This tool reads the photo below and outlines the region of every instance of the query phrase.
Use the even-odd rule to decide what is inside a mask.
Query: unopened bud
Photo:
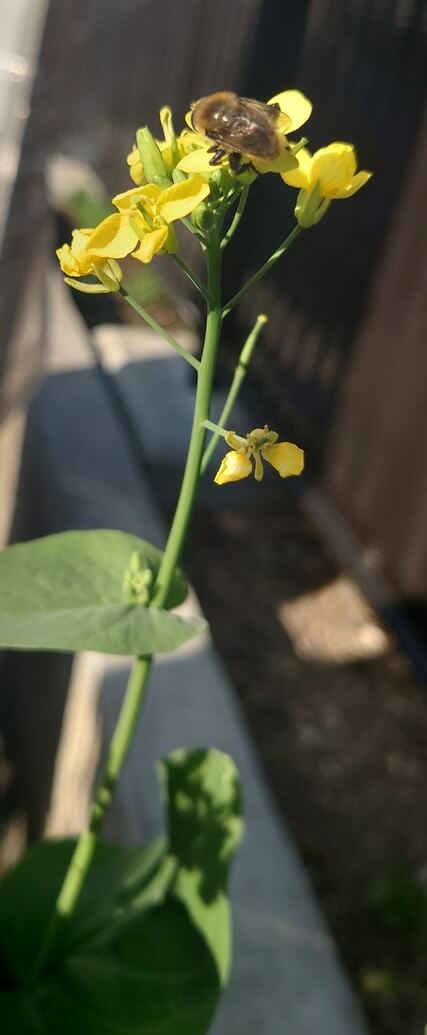
[[[148,127],[143,127],[137,131],[136,137],[138,149],[142,165],[147,182],[157,184],[163,187],[167,187],[171,185],[171,181],[167,174],[166,168],[159,148]]]
[[[214,212],[202,202],[191,214],[191,219],[194,225],[200,230],[205,232],[210,230],[214,226],[216,219]]]

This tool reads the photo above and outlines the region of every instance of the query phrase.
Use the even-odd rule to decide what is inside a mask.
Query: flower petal
[[[71,248],[74,257],[79,261],[85,256],[89,239],[93,232],[93,228],[82,228],[80,229],[76,229],[72,231],[72,243]]]
[[[71,276],[83,276],[93,272],[93,265],[92,260],[87,253],[87,244],[92,230],[74,230],[72,234],[72,241],[71,245],[65,244],[60,248],[56,252],[62,272]]]
[[[214,479],[215,483],[220,485],[231,482],[237,481],[246,478],[252,473],[252,464],[248,456],[243,452],[238,452],[233,450],[227,453],[224,457]]]
[[[138,238],[131,226],[128,216],[118,213],[114,213],[102,221],[94,230],[88,243],[87,254],[93,257],[122,258],[129,254],[137,244]]]
[[[289,123],[284,130],[286,133],[294,131],[302,126],[310,117],[312,110],[312,104],[306,96],[297,90],[288,90],[280,93],[269,99],[268,104],[278,104],[282,113],[288,117]]]
[[[141,197],[142,186],[138,186],[116,195],[112,199],[113,205],[121,212],[128,212],[130,208],[135,207]]]
[[[211,163],[212,154],[209,154],[207,148],[198,148],[187,153],[178,163],[177,168],[182,171],[188,173],[198,173],[211,174],[222,165],[226,164],[227,160],[225,157],[221,163],[213,167]]]
[[[369,181],[373,174],[372,172],[366,171],[360,171],[354,175],[344,190],[333,195],[335,199],[346,198],[353,195],[363,186]]]
[[[159,145],[165,165],[169,173],[172,173],[181,155],[179,143],[175,133],[172,111],[169,106],[163,106],[160,110],[159,116],[164,136],[164,142],[159,142]]]
[[[282,478],[294,475],[298,475],[302,472],[304,465],[304,452],[296,444],[285,442],[277,443],[279,444],[264,447],[261,451],[263,458],[274,467]]]
[[[156,254],[163,249],[168,237],[168,228],[166,224],[162,227],[154,230],[146,234],[137,249],[132,253],[132,257],[145,264],[150,263]]]
[[[127,156],[126,160],[129,167],[129,172],[132,180],[138,185],[142,185],[145,181],[144,172],[139,153],[138,148],[134,145],[131,152]]]
[[[282,173],[281,176],[284,182],[290,186],[307,190],[311,183],[311,169],[312,157],[307,148],[301,148],[294,157],[298,167]]]
[[[157,199],[162,189],[158,184],[147,184],[139,187],[132,188],[113,197],[112,202],[119,211],[126,212],[138,205],[139,202],[146,203],[147,201],[151,203]]]
[[[169,223],[182,218],[190,214],[210,193],[210,188],[201,175],[195,175],[187,179],[182,181],[162,191],[158,203],[161,216]]]
[[[56,254],[59,261],[60,267],[63,273],[69,276],[79,276],[80,274],[79,264],[73,255],[69,244],[66,243],[56,250]]]
[[[64,282],[76,290],[84,293],[93,294],[101,294],[110,293],[110,288],[97,281],[97,282],[86,283],[83,281],[73,279],[69,277],[64,277]]]
[[[353,145],[341,142],[334,142],[316,151],[312,158],[311,173],[311,182],[320,181],[321,197],[335,197],[340,192],[346,189],[356,171],[356,154]]]
[[[159,117],[164,135],[164,139],[167,145],[171,145],[175,139],[175,133],[173,123],[172,109],[167,105],[165,105],[160,108]]]
[[[272,160],[251,158],[251,160],[254,167],[262,174],[270,172],[281,173],[295,171],[298,169],[297,158],[291,154],[288,148],[284,147],[278,158]]]

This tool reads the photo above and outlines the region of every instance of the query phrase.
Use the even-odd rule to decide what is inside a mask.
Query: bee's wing
[[[240,107],[249,112],[252,111],[254,115],[256,110],[261,116],[265,116],[274,123],[275,119],[279,113],[279,109],[278,105],[271,105],[251,98],[239,97]]]
[[[269,121],[279,132],[286,133],[290,127],[291,123],[289,116],[282,111],[278,103],[269,104],[248,98],[240,98],[240,103],[246,111],[253,113],[252,117],[256,117],[256,112],[261,119],[266,117]]]
[[[256,110],[254,106],[255,102],[240,97],[238,110],[234,111],[229,123],[223,129],[219,128],[208,135],[220,142],[229,150],[257,157],[276,157],[279,152],[279,147],[274,127],[274,122],[264,111],[265,106],[260,104]]]

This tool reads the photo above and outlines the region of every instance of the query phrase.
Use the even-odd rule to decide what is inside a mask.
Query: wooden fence
[[[309,480],[341,516],[360,542],[360,563],[388,580],[388,589],[380,592],[385,605],[398,601],[409,605],[412,615],[427,619],[427,343],[426,339],[427,295],[427,3],[372,0],[310,0],[305,22],[299,26],[300,49],[295,64],[295,81],[315,102],[309,129],[311,146],[339,139],[357,142],[361,167],[375,170],[374,180],[350,203],[335,202],[320,227],[304,235],[268,285],[261,285],[246,310],[246,319],[264,308],[270,312],[266,350],[258,354],[256,376],[267,398],[284,421],[292,414],[309,449]],[[254,262],[249,240],[256,237],[258,258],[272,239],[272,226],[277,224],[279,195],[276,187],[273,214],[269,199],[257,206],[241,254],[249,271]],[[286,35],[286,4],[267,2],[260,15],[264,50]],[[266,97],[277,88],[277,62],[265,68],[262,85],[256,72],[256,42],[246,74],[244,88],[251,93],[252,80]]]

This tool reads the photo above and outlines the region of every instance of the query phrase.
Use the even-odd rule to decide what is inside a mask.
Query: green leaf
[[[241,838],[243,828],[240,786],[237,769],[229,756],[216,749],[177,750],[161,763],[161,773],[168,816],[170,850],[179,862],[174,892],[184,902],[195,924],[203,934],[215,958],[221,985],[228,979],[231,957],[230,908],[226,890],[230,860]]]
[[[118,531],[93,530],[78,532],[68,532],[13,546],[0,554],[0,646],[10,648],[76,651],[87,650],[126,655],[149,654],[172,650],[200,632],[206,626],[202,619],[184,619],[165,610],[143,605],[144,586],[138,593],[138,576],[142,575],[155,581],[162,555],[158,549],[135,536]],[[175,607],[185,599],[186,587],[181,575],[176,572],[167,601],[167,608]]]
[[[7,1035],[73,1035],[79,1032],[85,1035],[163,1035],[203,1035],[208,1030],[218,999],[219,985],[216,969],[208,949],[201,936],[193,926],[184,907],[174,899],[170,898],[161,905],[139,915],[98,954],[86,954],[83,949],[70,956],[43,978],[34,990],[23,989],[8,996],[0,996],[0,1020],[7,1023]]]
[[[101,937],[112,924],[121,925],[123,918],[146,903],[148,889],[149,905],[161,900],[172,878],[164,839],[157,839],[143,848],[126,846],[99,841],[93,862],[71,921],[65,923],[61,937],[61,954],[66,955],[75,945],[93,942]],[[15,867],[7,873],[0,883],[0,957],[9,974],[7,984],[24,981],[32,968],[41,943],[41,935],[54,911],[56,899],[76,844],[74,839],[43,841],[31,847]]]
[[[0,993],[0,1016],[1,1030],[10,1035],[47,1035],[45,1025],[40,1015],[32,993],[22,988],[12,991],[8,995]]]
[[[77,1030],[89,1035],[138,1035],[158,1032],[162,1035],[205,1035],[214,1012],[219,992],[219,985],[215,967],[207,946],[189,919],[187,912],[181,904],[170,898],[161,905],[139,915],[107,945],[103,952],[91,955],[80,952],[69,958],[58,976],[45,981],[38,993],[39,1009],[50,1035],[75,1035]]]
[[[237,772],[230,758],[215,750],[177,751],[162,763],[162,780],[167,802],[170,842],[160,839],[143,849],[100,842],[74,913],[63,920],[55,943],[38,976],[32,975],[76,841],[49,841],[34,846],[0,884],[0,1028],[10,1035],[155,1035],[206,1035],[228,970],[230,953],[229,910],[226,889],[228,864],[241,834],[240,795]]]
[[[155,1035],[204,1035],[209,1026],[219,995],[218,975],[212,956],[200,933],[195,928],[184,906],[168,893],[174,869],[160,840],[145,850],[100,843],[74,916],[64,923],[58,952],[34,984],[25,982],[46,931],[74,842],[48,842],[34,847],[0,885],[0,1021],[8,1035],[72,1035]]]

